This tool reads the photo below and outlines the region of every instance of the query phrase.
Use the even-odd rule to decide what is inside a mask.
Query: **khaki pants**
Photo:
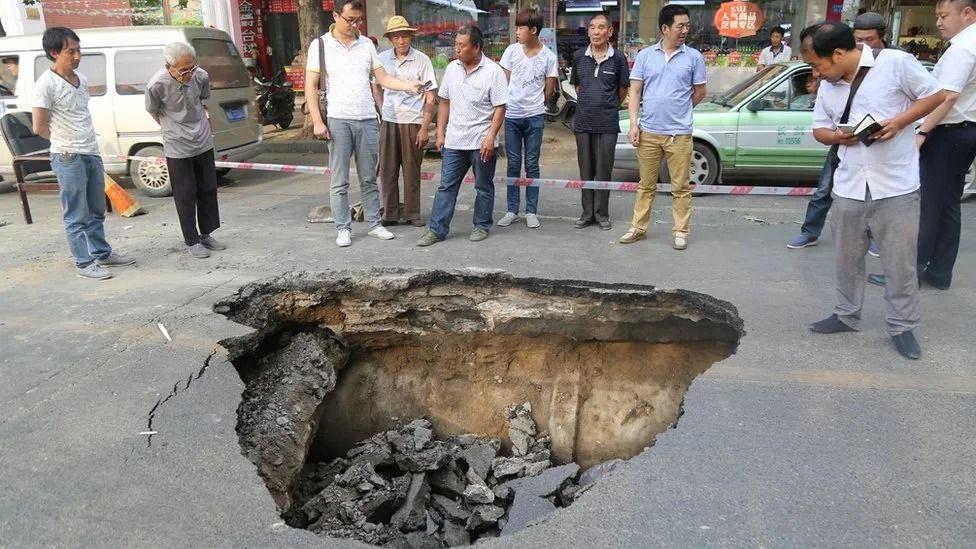
[[[416,146],[416,139],[420,126],[416,124],[395,124],[383,120],[380,131],[380,180],[382,203],[384,211],[383,219],[387,221],[399,221],[401,213],[409,221],[420,220],[420,172],[423,159],[423,151]],[[399,211],[400,200],[398,183],[401,167],[403,172],[404,190],[404,212]]]
[[[671,136],[654,134],[642,131],[637,152],[640,175],[640,182],[635,204],[632,226],[635,231],[643,233],[647,230],[653,203],[656,193],[662,159],[666,160],[670,176],[672,189],[673,235],[688,235],[691,211],[690,164],[693,146],[692,135]]]

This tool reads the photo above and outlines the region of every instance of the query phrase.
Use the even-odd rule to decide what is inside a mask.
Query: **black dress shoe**
[[[886,276],[879,274],[869,274],[867,278],[868,282],[878,286],[885,287],[886,283]]]
[[[603,220],[598,222],[599,224],[599,228],[602,230],[610,230],[612,229],[612,225],[610,221],[608,220]]]
[[[850,332],[856,332],[857,330],[849,326],[840,320],[837,314],[833,314],[829,317],[810,325],[810,330],[816,333],[827,334]]]
[[[891,337],[899,353],[908,359],[915,360],[919,359],[921,354],[921,349],[916,339],[911,331],[907,331],[900,334],[892,336]]]
[[[920,285],[923,280],[928,284],[937,289],[942,290],[947,290],[951,287],[949,283],[943,283],[930,273],[926,271],[919,275]]]
[[[582,229],[594,224],[596,222],[591,219],[579,219],[574,223],[574,227],[578,229]]]

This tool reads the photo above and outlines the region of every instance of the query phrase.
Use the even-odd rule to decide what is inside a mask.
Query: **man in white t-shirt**
[[[351,218],[348,196],[350,160],[355,155],[362,200],[370,235],[385,240],[393,239],[395,235],[382,226],[380,215],[380,199],[376,181],[379,146],[376,104],[371,88],[370,77],[374,75],[376,83],[385,88],[418,94],[422,86],[422,82],[401,80],[386,72],[371,40],[359,34],[358,29],[363,20],[363,7],[360,0],[335,0],[333,15],[335,22],[324,36],[311,42],[307,55],[305,91],[316,137],[329,140],[329,163],[331,171],[330,203],[337,230],[336,244],[343,248],[351,245]],[[320,72],[324,72],[326,83],[327,114],[322,112],[318,103]],[[320,55],[324,55],[325,67],[320,67]]]
[[[554,92],[558,77],[558,60],[555,54],[540,42],[539,35],[543,25],[543,17],[535,10],[523,10],[516,16],[516,30],[517,42],[507,47],[499,63],[509,80],[505,124],[505,143],[507,162],[507,177],[517,178],[521,176],[522,165],[524,160],[526,178],[535,179],[540,177],[539,165],[544,125],[545,102]],[[498,226],[505,227],[518,220],[521,192],[519,186],[511,184],[507,186],[507,213],[497,222]],[[525,189],[525,216],[527,227],[534,228],[541,226],[537,216],[539,188],[531,185]]]
[[[757,72],[762,70],[767,66],[778,62],[789,61],[792,55],[792,51],[790,47],[783,42],[785,34],[785,29],[778,26],[771,31],[770,38],[771,45],[763,49],[760,54],[757,64]]]
[[[47,57],[55,64],[40,75],[35,82],[32,113],[34,133],[50,140],[51,164],[59,183],[64,223],[70,250],[75,260],[77,276],[97,280],[112,278],[112,274],[102,267],[133,265],[135,260],[112,251],[105,237],[104,226],[106,203],[103,166],[88,106],[89,96],[87,79],[76,71],[81,60],[80,38],[71,30],[64,27],[53,27],[46,30],[42,38],[42,45]]]

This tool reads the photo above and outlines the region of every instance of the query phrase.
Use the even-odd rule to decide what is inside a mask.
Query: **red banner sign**
[[[764,22],[764,15],[760,6],[756,3],[736,0],[736,1],[722,3],[720,7],[716,12],[713,22],[720,35],[732,38],[741,38],[756,35]]]

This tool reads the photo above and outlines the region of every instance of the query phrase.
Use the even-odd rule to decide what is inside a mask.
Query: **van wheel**
[[[165,163],[146,162],[134,160],[129,163],[129,174],[135,186],[145,194],[151,197],[163,197],[170,196],[172,192],[168,171]],[[163,149],[158,146],[147,146],[137,151],[133,156],[164,157]]]
[[[692,156],[690,166],[690,183],[694,185],[715,185],[719,179],[720,167],[718,159],[710,147],[702,142],[696,140],[693,144]],[[668,173],[667,164],[662,161],[659,180],[663,183],[670,184],[670,174]]]

